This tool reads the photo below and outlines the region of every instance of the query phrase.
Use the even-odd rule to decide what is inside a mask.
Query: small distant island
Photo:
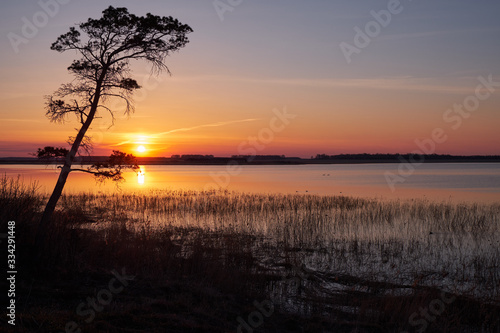
[[[419,154],[371,154],[363,153],[361,154],[342,154],[336,155],[318,154],[310,158],[290,157],[283,155],[233,155],[230,157],[217,157],[213,155],[173,155],[169,157],[137,157],[138,163],[142,165],[221,165],[228,164],[251,165],[289,165],[312,164],[345,164],[390,163],[403,163],[407,162],[416,163],[491,163],[500,162],[500,155],[478,155],[468,156],[441,154],[417,155]],[[61,158],[49,160],[45,160],[32,157],[1,157],[0,164],[39,164],[56,163],[63,162]],[[85,164],[90,164],[107,161],[108,157],[104,156],[80,156],[75,159],[75,163]]]

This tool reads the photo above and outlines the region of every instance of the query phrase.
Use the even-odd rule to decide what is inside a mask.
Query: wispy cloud
[[[261,120],[260,118],[248,118],[250,119],[237,120],[213,123],[200,125],[189,127],[174,129],[169,131],[163,132],[156,134],[156,136],[161,136],[177,132],[181,132],[193,130],[201,128],[210,127],[216,127],[228,125],[237,123],[250,122]]]
[[[435,31],[417,32],[409,33],[405,33],[385,35],[378,37],[379,40],[393,40],[415,38],[426,37],[430,37],[442,35],[456,34],[473,33],[498,32],[500,28],[496,27],[492,28],[485,28],[477,29],[479,28],[469,29],[442,30]]]
[[[29,122],[38,123],[42,123],[42,121],[41,120],[27,119],[8,119],[2,118],[1,121],[4,122]]]
[[[147,135],[148,139],[157,139],[162,137],[173,133],[190,131],[202,128],[226,126],[227,125],[239,123],[250,122],[261,120],[261,118],[250,118],[246,119],[236,120],[220,122],[204,124],[188,127],[184,127],[170,130],[168,131]],[[134,143],[134,141],[129,140],[113,145],[114,146],[120,146],[125,144]]]
[[[442,78],[437,78],[427,77],[423,78],[410,76],[406,77],[365,78],[344,79],[344,78],[321,79],[301,78],[257,78],[245,77],[223,76],[197,76],[193,77],[176,78],[180,82],[192,82],[199,81],[240,82],[260,84],[269,84],[295,86],[302,86],[322,88],[343,88],[366,89],[402,91],[416,91],[434,93],[469,94],[475,85],[470,86],[471,82],[469,78],[465,78],[459,83],[451,83],[443,82]]]

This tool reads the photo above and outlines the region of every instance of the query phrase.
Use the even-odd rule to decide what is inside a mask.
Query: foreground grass
[[[15,220],[18,239],[18,311],[16,332],[62,332],[69,323],[85,332],[235,332],[243,320],[250,326],[240,331],[273,332],[395,332],[408,331],[447,332],[496,332],[500,326],[499,273],[500,206],[404,201],[383,202],[344,197],[327,197],[300,195],[265,195],[218,192],[161,191],[143,195],[120,194],[114,195],[79,194],[63,197],[55,217],[55,227],[44,249],[33,248],[34,232],[44,200],[33,187],[27,188],[14,181],[5,179],[1,184],[2,229],[8,220]],[[111,271],[131,277],[120,292],[110,294],[110,281],[117,277]],[[93,315],[87,300],[100,299],[106,304],[98,303]]]
[[[96,222],[84,226],[96,230],[102,230],[116,225],[116,221],[122,221],[128,231],[148,234],[159,230],[186,229],[192,228],[216,234],[256,236],[251,253],[262,259],[274,258],[272,265],[287,263],[307,267],[316,271],[334,272],[395,283],[412,284],[416,281],[422,285],[442,288],[449,292],[456,292],[485,300],[498,301],[500,281],[500,204],[456,204],[425,201],[392,201],[386,202],[338,196],[329,196],[232,193],[228,192],[159,191],[141,195],[127,194],[105,195],[82,194],[64,197],[62,207],[72,218],[79,216]],[[229,250],[237,252],[238,248]]]

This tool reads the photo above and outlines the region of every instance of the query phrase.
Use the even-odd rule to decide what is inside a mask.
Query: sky
[[[0,3],[0,157],[14,156],[25,157],[44,146],[67,146],[67,138],[76,134],[79,123],[71,117],[65,124],[53,124],[45,117],[44,96],[52,94],[61,84],[71,82],[67,67],[79,54],[52,52],[50,45],[71,27],[90,18],[99,18],[107,6],[124,7],[136,15],[151,14],[174,17],[193,28],[189,45],[165,59],[172,74],[153,75],[145,62],[133,63],[133,76],[143,88],[135,94],[135,113],[128,117],[123,114],[123,105],[110,104],[116,115],[115,123],[105,114],[95,120],[88,134],[92,137],[95,155],[108,155],[113,150],[120,150],[140,156],[170,156],[176,154],[212,154],[218,156],[241,154],[284,154],[288,156],[309,157],[319,154],[366,153],[404,153],[415,152],[470,155],[500,155],[500,4],[499,0],[392,0],[388,1],[292,0],[155,0],[133,1],[19,0]]]

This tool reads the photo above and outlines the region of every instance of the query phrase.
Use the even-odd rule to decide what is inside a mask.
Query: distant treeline
[[[178,165],[201,164],[209,165],[238,164],[344,164],[367,163],[421,163],[419,162],[429,163],[500,162],[500,156],[496,155],[481,155],[467,156],[443,154],[431,154],[427,155],[407,154],[342,154],[336,155],[318,154],[314,157],[309,158],[287,157],[284,155],[233,155],[230,157],[216,157],[213,155],[173,155],[170,157],[137,157],[139,164],[148,165]],[[0,158],[0,164],[62,164],[63,158],[44,159],[15,157]],[[106,161],[108,157],[102,156],[81,156],[76,158],[76,163],[87,164]]]
[[[314,160],[327,161],[367,161],[400,162],[409,161],[424,162],[500,162],[500,156],[496,155],[480,155],[466,156],[460,155],[438,154],[370,154],[365,153],[361,154],[345,154],[335,155],[317,154]]]

